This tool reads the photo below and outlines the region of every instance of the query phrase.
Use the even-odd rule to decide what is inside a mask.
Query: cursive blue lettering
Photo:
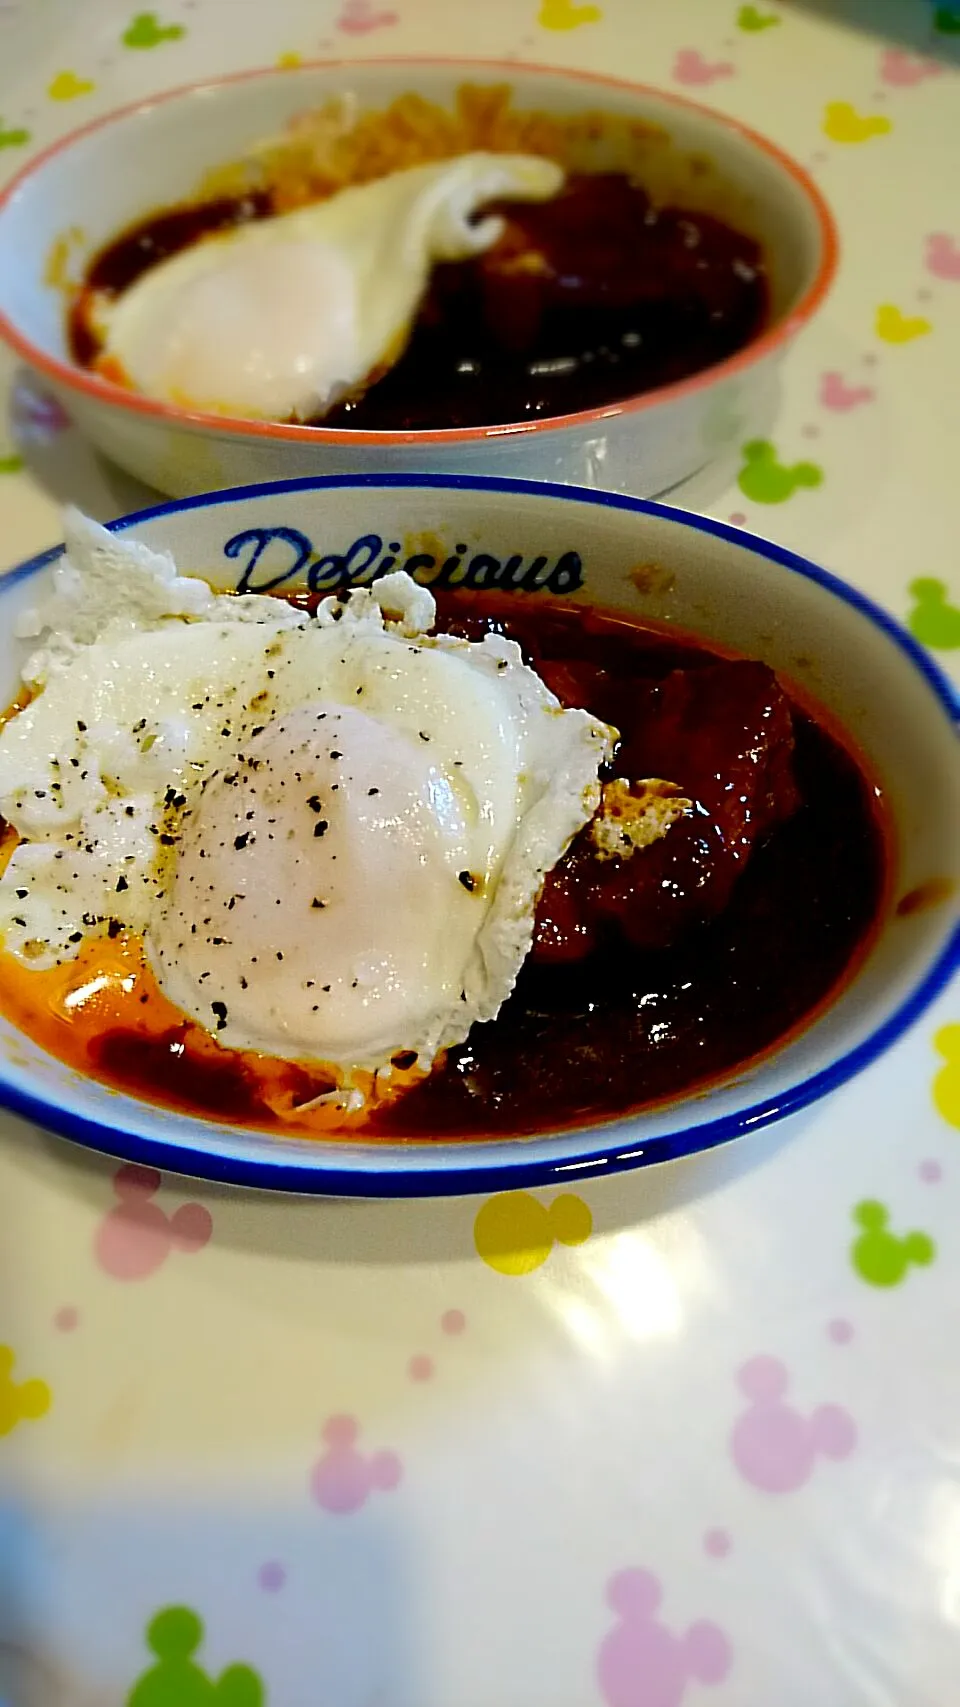
[[[516,554],[509,557],[504,564],[497,582],[498,589],[515,590],[523,586],[523,576],[521,572],[524,560],[521,555]]]
[[[523,591],[541,591],[547,582],[546,576],[541,582],[540,573],[547,563],[547,558],[544,554],[536,557],[530,567],[517,584]]]
[[[568,551],[559,558],[556,565],[547,578],[546,585],[553,594],[561,596],[579,589],[584,583],[582,568],[582,560],[576,551]]]
[[[238,593],[266,593],[297,575],[309,559],[312,549],[311,541],[298,529],[280,526],[271,528],[251,528],[235,535],[224,544],[224,554],[231,558],[240,558],[247,547],[252,549],[235,588]],[[268,578],[253,580],[254,572],[264,554],[276,541],[290,548],[294,555],[293,561]]]
[[[464,585],[477,590],[497,586],[502,567],[501,560],[487,553],[479,553],[468,563],[463,579]]]
[[[455,554],[446,559],[431,585],[435,587],[447,587],[457,585],[463,580],[463,576],[456,575],[462,559],[468,548],[466,543],[457,543],[455,547]]]
[[[382,552],[383,544],[382,538],[374,533],[358,538],[345,553],[330,553],[311,564],[307,579],[310,591],[333,591],[340,587],[361,585],[365,579],[375,579],[374,574],[366,575]],[[360,561],[356,561],[358,554],[366,553]]]

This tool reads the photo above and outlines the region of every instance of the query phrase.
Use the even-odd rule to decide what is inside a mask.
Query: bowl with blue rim
[[[485,616],[538,649],[541,634],[561,633],[569,662],[587,634],[594,681],[630,670],[629,637],[643,634],[665,657],[661,677],[684,674],[685,660],[714,667],[748,659],[774,673],[797,717],[840,748],[883,820],[882,865],[843,964],[816,987],[790,959],[836,926],[819,908],[833,881],[829,812],[779,875],[778,905],[793,916],[781,955],[771,928],[766,972],[771,1002],[795,980],[807,993],[784,1006],[780,1034],[713,1052],[710,1036],[736,1001],[704,997],[701,1029],[707,1072],[678,1065],[676,1080],[646,1073],[642,1062],[669,1038],[661,1020],[624,1042],[622,1011],[605,1016],[620,1040],[609,1094],[577,1097],[571,1074],[554,1097],[545,1062],[607,1047],[592,1005],[564,995],[592,976],[589,961],[521,974],[523,1050],[507,1037],[511,1069],[495,1062],[497,1094],[458,1131],[415,1088],[422,1117],[306,1138],[247,1117],[168,1105],[121,1082],[105,1082],[43,1046],[5,1011],[0,1020],[0,1100],[9,1110],[90,1149],[183,1174],[304,1194],[385,1197],[490,1191],[652,1165],[699,1152],[785,1118],[833,1091],[887,1050],[944,987],[958,962],[957,887],[960,870],[960,772],[956,764],[957,697],[925,652],[890,616],[857,591],[795,553],[714,521],[649,501],[577,488],[478,476],[396,474],[324,477],[219,491],[164,504],[110,523],[115,537],[170,554],[181,576],[199,578],[221,592],[341,598],[401,570],[438,598],[438,626]],[[16,567],[0,581],[3,702],[14,703],[31,643],[16,639],[17,625],[47,592],[62,546]],[[680,941],[625,942],[619,961],[634,967],[616,1000],[649,1007],[679,952],[695,983],[717,923],[696,918]],[[517,990],[506,1007],[433,1070],[484,1084],[492,1071],[489,1038],[517,1012]],[[731,892],[745,919],[752,864],[769,856],[753,850]],[[805,888],[804,863],[828,862],[815,900]],[[750,971],[728,941],[730,992]],[[802,796],[764,846],[804,819]],[[657,697],[663,684],[642,679],[635,694]],[[556,657],[543,674],[557,688]],[[624,1071],[632,1047],[636,1082]]]

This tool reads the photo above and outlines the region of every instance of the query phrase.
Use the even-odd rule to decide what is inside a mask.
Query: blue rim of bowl
[[[0,1106],[86,1148],[168,1172],[255,1189],[319,1196],[383,1199],[490,1193],[507,1189],[568,1184],[571,1178],[605,1175],[691,1156],[790,1116],[823,1098],[869,1066],[907,1030],[944,989],[960,964],[960,927],[958,923],[922,980],[880,1027],[829,1066],[773,1097],[739,1111],[642,1140],[635,1115],[567,1134],[572,1152],[562,1158],[522,1157],[527,1143],[562,1136],[545,1133],[526,1139],[491,1140],[491,1148],[514,1143],[518,1159],[489,1165],[482,1160],[485,1141],[465,1141],[457,1151],[464,1162],[403,1170],[400,1146],[391,1146],[391,1167],[381,1170],[336,1167],[336,1145],[309,1140],[304,1149],[318,1158],[316,1166],[257,1157],[246,1160],[104,1124],[7,1082],[0,1066]],[[896,619],[862,592],[791,550],[722,522],[655,501],[568,485],[507,477],[404,473],[315,476],[234,487],[154,505],[105,524],[115,533],[167,515],[285,493],[383,487],[495,492],[587,504],[661,518],[742,547],[813,582],[854,608],[898,646],[925,681],[953,727],[960,727],[960,695],[925,650]],[[39,572],[64,553],[60,544],[0,575],[0,591]],[[276,1139],[253,1128],[250,1138],[267,1147]],[[242,1140],[244,1128],[230,1128],[231,1136]],[[599,1135],[599,1146],[586,1143]]]

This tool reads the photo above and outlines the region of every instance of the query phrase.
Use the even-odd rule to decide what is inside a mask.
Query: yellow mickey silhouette
[[[15,1356],[11,1348],[0,1344],[0,1436],[10,1433],[21,1420],[38,1420],[49,1410],[52,1400],[50,1389],[45,1382],[39,1379],[31,1379],[18,1384],[12,1378]]]
[[[574,4],[572,0],[542,0],[538,21],[541,27],[556,31],[570,30],[585,24],[601,21],[602,16],[601,8],[594,4]]]
[[[877,308],[875,326],[877,335],[886,342],[895,343],[904,343],[929,333],[932,329],[931,322],[922,316],[906,316],[895,304],[883,304]]]
[[[504,1275],[517,1276],[533,1272],[546,1261],[556,1242],[566,1245],[579,1245],[589,1237],[592,1230],[592,1216],[588,1205],[574,1194],[562,1194],[547,1207],[525,1190],[497,1194],[483,1205],[474,1222],[474,1240],[478,1254],[488,1265]]]
[[[939,1071],[934,1080],[932,1089],[935,1106],[943,1117],[952,1124],[960,1128],[960,1024],[952,1023],[941,1028],[934,1036],[934,1046],[946,1063]]]
[[[825,108],[822,128],[825,134],[835,142],[849,144],[864,142],[875,136],[885,135],[892,130],[892,121],[884,115],[876,114],[861,115],[851,103],[842,101],[828,102]]]

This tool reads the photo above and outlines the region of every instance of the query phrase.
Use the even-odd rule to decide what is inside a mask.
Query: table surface
[[[0,1160],[0,1702],[17,1707],[693,1707],[955,1707],[960,1666],[960,1030],[956,989],[881,1063],[816,1110],[694,1162],[577,1186],[578,1214],[549,1192],[502,1199],[500,1254],[489,1249],[481,1200],[359,1205],[261,1198],[121,1169],[4,1117]],[[576,65],[683,89],[763,129],[812,170],[835,208],[844,244],[839,284],[789,359],[771,458],[817,471],[776,504],[756,474],[691,500],[817,558],[881,599],[950,667],[960,664],[960,576],[956,555],[960,413],[959,11],[911,0],[868,8],[885,38],[846,25],[838,8],[713,0],[271,0],[167,0],[139,15],[132,0],[4,0],[0,5],[0,166],[4,175],[52,138],[129,99],[213,73],[296,57],[441,51]],[[47,397],[8,365],[0,442],[0,559],[9,564],[59,537],[58,503],[70,497],[103,518],[138,504],[144,489],[97,462]]]

